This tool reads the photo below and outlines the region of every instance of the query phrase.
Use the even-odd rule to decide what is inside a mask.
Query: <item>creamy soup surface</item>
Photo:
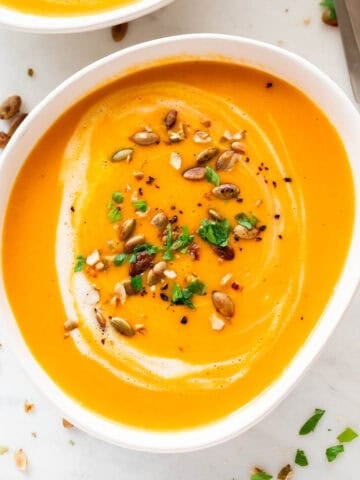
[[[41,138],[26,161],[16,180],[7,210],[2,257],[7,295],[24,338],[39,363],[60,387],[88,409],[119,422],[148,429],[182,429],[215,421],[245,405],[275,381],[305,342],[329,300],[341,272],[348,249],[353,226],[354,198],[351,172],[341,139],[322,112],[298,89],[266,73],[238,65],[212,61],[186,61],[176,58],[129,74],[97,90],[68,110]]]
[[[80,15],[93,14],[108,10],[125,6],[138,2],[140,0],[0,0],[0,6],[8,7],[14,9],[19,10],[25,13],[30,13],[45,16],[61,16]]]

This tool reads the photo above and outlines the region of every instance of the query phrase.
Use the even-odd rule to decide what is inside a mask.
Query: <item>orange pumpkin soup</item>
[[[44,16],[63,16],[80,15],[93,14],[108,10],[122,7],[134,3],[139,0],[0,0],[0,6],[2,6],[18,10],[24,12]]]
[[[103,416],[135,426],[151,429],[181,429],[215,421],[249,402],[278,378],[308,337],[331,296],[343,266],[353,226],[354,202],[352,178],[343,143],[323,113],[300,90],[266,73],[238,65],[216,62],[174,60],[127,75],[92,93],[67,111],[44,135],[29,156],[16,180],[7,210],[2,259],[7,294],[22,334],[34,356],[55,382],[81,404]]]

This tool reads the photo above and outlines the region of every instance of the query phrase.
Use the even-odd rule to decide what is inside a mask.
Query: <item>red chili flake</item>
[[[288,183],[292,182],[292,178],[290,177],[285,177],[283,180]]]
[[[280,214],[275,214],[274,217],[275,219],[279,219],[280,218]]]
[[[267,227],[265,226],[267,225],[262,225],[259,227],[259,231],[261,232],[265,231]]]
[[[183,316],[180,321],[182,325],[183,324],[184,325],[188,323],[188,318],[185,316]]]
[[[271,82],[267,82],[266,85],[267,90],[268,89],[273,87],[273,83]]]
[[[183,214],[183,211],[181,210],[178,211],[180,212],[178,213]]]
[[[176,206],[175,205],[171,205],[173,206],[170,206],[170,210],[176,210]]]
[[[283,239],[282,235],[279,234],[278,237],[279,239]]]
[[[168,302],[169,301],[169,297],[165,294],[164,293],[160,293],[160,298],[164,301]]]
[[[140,186],[138,189],[138,192],[141,197],[142,195],[143,197],[143,190]]]
[[[104,345],[106,340],[107,339],[103,338],[101,340],[101,344]]]
[[[277,182],[276,181],[272,181],[272,184],[275,189],[277,186]]]
[[[168,284],[166,283],[159,289],[162,291],[169,289],[168,288]]]
[[[72,211],[70,212],[75,212],[75,209],[73,205],[72,205],[70,209]]]
[[[255,239],[257,242],[262,241],[262,237],[256,237]]]
[[[178,217],[179,216],[175,215],[170,219],[169,218],[169,223],[172,224],[177,223],[178,219]]]
[[[198,208],[199,207],[202,207],[202,203],[197,203]]]
[[[250,158],[248,157],[246,157],[245,162],[248,163],[250,162]]]
[[[240,288],[240,284],[238,282],[234,281],[233,281],[231,285],[231,288],[234,290],[238,291]]]
[[[239,197],[237,197],[236,200],[238,203],[242,203],[243,202],[243,198]]]

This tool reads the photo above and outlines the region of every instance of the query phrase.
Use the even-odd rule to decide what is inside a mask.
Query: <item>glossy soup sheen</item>
[[[76,15],[93,14],[112,9],[123,7],[137,2],[139,0],[0,0],[0,6],[2,6],[18,10],[23,12],[45,16],[65,16]]]
[[[245,405],[278,378],[307,339],[332,294],[344,263],[353,229],[354,199],[351,171],[341,139],[322,112],[298,89],[264,72],[232,64],[207,61],[173,61],[130,74],[88,96],[64,114],[39,141],[19,173],[8,206],[4,233],[3,268],[8,298],[26,343],[42,367],[64,391],[95,413],[127,424],[150,429],[182,429],[215,421]],[[200,248],[200,260],[179,251],[167,267],[178,275],[163,292],[158,284],[153,292],[146,286],[147,294],[128,297],[123,306],[110,303],[115,283],[127,278],[129,263],[99,273],[88,267],[81,273],[73,273],[76,255],[87,256],[96,249],[104,256],[120,251],[117,224],[108,220],[112,192],[119,191],[125,196],[120,206],[123,219],[137,218],[136,233],[144,233],[149,244],[162,245],[150,218],[159,211],[178,218],[173,225],[188,226]],[[226,129],[233,133],[247,130],[242,142],[245,152],[231,171],[218,171],[222,183],[231,181],[241,189],[237,199],[219,200],[210,193],[214,185],[206,181],[191,182],[182,177],[182,171],[194,166],[195,154],[215,145],[222,151],[229,149],[229,141],[221,138]],[[222,260],[196,232],[210,208],[216,208],[234,227],[237,213],[255,214],[259,230],[256,240],[228,239],[235,252],[234,260]],[[132,325],[143,324],[143,329],[131,338],[121,336],[107,324],[105,331],[81,314],[83,305],[75,287],[80,278],[98,288],[105,316],[121,316]],[[194,310],[170,303],[174,282],[184,287],[185,278],[190,272],[207,285],[207,295],[193,295]],[[231,297],[236,313],[230,318],[219,317],[224,328],[214,331],[211,319],[215,311],[210,294],[216,289]],[[175,131],[185,124],[188,138],[177,144],[169,144],[163,118],[171,108],[179,111]],[[75,299],[80,328],[64,339],[64,322],[70,313],[64,309],[66,295],[69,309],[69,290]],[[128,139],[133,133],[149,126],[160,135],[159,145],[139,146]],[[127,145],[135,149],[131,162],[110,162],[113,152]],[[138,216],[132,203],[135,198],[145,200],[150,209],[145,216]],[[193,137],[197,129],[209,133],[210,143],[195,143]],[[168,163],[172,152],[178,152],[183,160],[179,171]],[[133,172],[143,172],[143,179],[134,179]],[[207,164],[215,170],[215,159]]]

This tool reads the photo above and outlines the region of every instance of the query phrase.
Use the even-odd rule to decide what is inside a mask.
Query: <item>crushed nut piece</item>
[[[0,148],[4,148],[6,146],[10,139],[10,136],[6,133],[2,131],[0,131]]]
[[[78,328],[79,325],[77,321],[76,320],[68,319],[69,320],[65,321],[64,326],[65,331],[69,332],[77,328]]]
[[[27,458],[23,450],[24,449],[19,449],[14,453],[14,457],[15,463],[16,465],[19,470],[24,471],[27,469],[28,463]]]
[[[165,271],[164,269],[164,273],[163,271],[165,277],[169,279],[174,279],[178,276],[177,275],[175,271],[166,269]]]
[[[11,118],[19,112],[21,105],[22,101],[20,96],[15,95],[7,98],[0,106],[0,119],[9,119]]]
[[[224,328],[225,324],[225,322],[214,313],[210,316],[210,320],[212,328],[212,329],[216,331],[220,331]]]
[[[233,276],[233,274],[231,273],[226,274],[221,280],[220,283],[221,286],[225,286],[229,283]]]
[[[96,263],[100,261],[100,255],[98,250],[94,250],[87,258],[86,260],[86,264],[90,266],[94,266]]]
[[[24,405],[24,409],[25,413],[30,413],[34,410],[35,406],[34,404],[27,401],[25,401]]]
[[[73,428],[74,426],[73,424],[64,418],[62,420],[62,424],[64,428]]]

